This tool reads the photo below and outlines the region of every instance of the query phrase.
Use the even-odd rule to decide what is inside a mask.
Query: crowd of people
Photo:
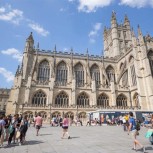
[[[25,141],[26,133],[31,122],[27,115],[21,116],[23,115],[15,114],[14,116],[10,115],[6,116],[4,115],[0,115],[0,147],[3,147],[3,142],[5,141],[9,142],[7,144],[8,147],[12,144],[20,143],[18,144],[21,145],[25,143]],[[145,153],[145,148],[137,139],[138,134],[139,136],[140,127],[142,126],[146,127],[145,125],[146,121],[145,118],[143,122],[141,122],[135,118],[132,112],[128,112],[130,113],[123,116],[121,116],[114,118],[114,122],[107,120],[110,118],[106,117],[107,119],[102,118],[102,120],[101,121],[96,118],[92,120],[91,121],[91,117],[87,122],[86,126],[91,124],[100,125],[105,122],[109,125],[114,125],[112,124],[123,126],[123,130],[127,132],[129,136],[130,134],[133,142],[133,150],[137,150],[137,145],[141,147],[141,148]],[[61,138],[63,139],[66,134],[68,139],[72,139],[71,138],[68,132],[68,127],[73,124],[77,126],[78,122],[82,127],[83,125],[82,120],[77,117],[74,119],[69,119],[65,114],[64,117],[59,116],[57,117],[53,117],[51,120],[50,125],[54,127],[55,126],[61,126],[63,130]],[[43,117],[42,119],[41,114],[37,114],[33,119],[33,124],[36,129],[36,136],[38,136],[39,135],[39,131],[42,126],[43,122]],[[147,117],[147,122],[153,130],[153,114],[149,116],[151,117]],[[148,125],[147,128],[149,127]]]

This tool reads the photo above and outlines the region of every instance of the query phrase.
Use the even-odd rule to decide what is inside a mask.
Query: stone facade
[[[9,99],[10,89],[8,89],[0,88],[0,113],[5,113],[8,100]]]
[[[28,114],[30,118],[38,112],[41,112],[44,119],[48,122],[50,116],[62,115],[66,113],[71,117],[75,117],[77,115],[82,118],[86,117],[87,112],[99,109],[106,110],[142,110],[146,111],[153,110],[153,81],[152,77],[153,73],[153,38],[148,34],[147,36],[143,36],[140,28],[138,25],[138,37],[135,36],[134,32],[131,28],[130,23],[127,16],[125,16],[124,23],[119,25],[117,22],[116,15],[113,11],[111,21],[111,29],[104,28],[104,56],[99,56],[89,55],[87,50],[86,54],[78,54],[73,52],[72,48],[70,52],[60,52],[56,51],[56,45],[54,51],[44,50],[39,50],[39,43],[36,49],[34,46],[34,40],[32,34],[27,38],[23,55],[23,62],[18,68],[15,76],[13,88],[11,90],[10,98],[7,107],[7,114],[14,113],[23,113]]]

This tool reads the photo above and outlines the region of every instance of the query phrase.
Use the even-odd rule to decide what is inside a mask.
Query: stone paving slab
[[[6,147],[6,141],[4,144],[4,148],[0,148],[0,153],[133,153],[136,151],[131,150],[132,146],[132,140],[130,136],[125,132],[123,132],[123,128],[120,126],[96,126],[88,127],[90,126],[75,127],[73,126],[69,128],[69,134],[71,135],[72,139],[61,139],[62,132],[62,128],[60,127],[50,127],[49,125],[45,125],[41,128],[39,136],[36,136],[36,131],[34,127],[30,127],[28,130],[26,140],[27,141],[25,145],[19,146],[18,144],[14,145],[11,145],[11,147]],[[141,128],[140,135],[138,138],[142,144],[146,147],[146,152],[149,153],[153,153],[153,145],[150,144],[149,140],[144,137],[147,130],[146,128]],[[138,150],[137,153],[142,152],[141,150]]]

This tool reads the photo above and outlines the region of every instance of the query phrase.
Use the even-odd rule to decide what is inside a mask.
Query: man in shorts
[[[42,125],[43,120],[40,114],[37,114],[39,115],[35,118],[36,132],[36,136],[38,136],[39,131]]]
[[[137,145],[141,147],[140,150],[143,150],[141,151],[145,152],[145,148],[137,139],[137,135],[139,135],[138,131],[136,129],[136,121],[135,120],[132,112],[129,112],[129,117],[130,115],[129,122],[129,129],[128,130],[130,131],[132,140],[133,140],[133,148],[132,149],[136,151],[136,147]]]

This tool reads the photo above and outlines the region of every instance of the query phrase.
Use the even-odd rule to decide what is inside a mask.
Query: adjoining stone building
[[[56,51],[56,46],[53,51],[44,50],[40,50],[38,44],[37,48],[34,48],[34,40],[32,34],[27,38],[23,55],[23,60],[21,65],[17,70],[14,81],[14,84],[12,89],[7,107],[7,114],[18,113],[28,114],[32,118],[36,113],[40,112],[45,120],[49,122],[50,115],[54,116],[66,114],[70,117],[74,117],[78,114],[80,118],[85,118],[87,112],[99,109],[106,110],[142,110],[146,111],[153,110],[153,38],[148,34],[144,37],[139,26],[138,27],[138,37],[136,37],[133,30],[130,25],[130,22],[127,16],[125,16],[123,25],[117,23],[116,15],[113,11],[111,19],[111,25],[110,29],[104,28],[104,56],[99,56],[89,55],[88,52],[84,55],[75,53],[71,49],[70,53],[66,52],[60,52]]]
[[[7,88],[3,89],[5,88],[0,88],[0,114],[5,114],[7,103],[9,98],[10,90],[11,89],[5,89]]]

